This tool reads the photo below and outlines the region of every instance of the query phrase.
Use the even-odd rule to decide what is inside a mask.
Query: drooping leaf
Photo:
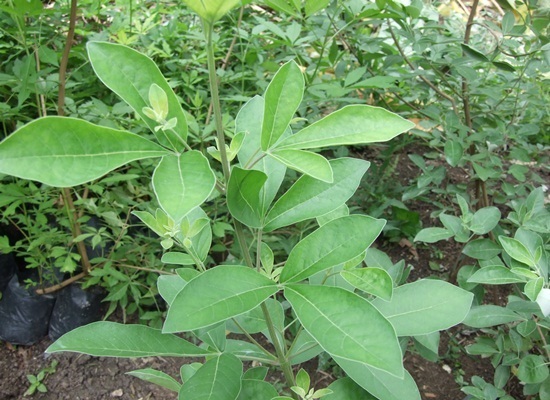
[[[332,146],[362,144],[387,141],[400,134],[414,127],[414,124],[384,109],[376,107],[363,105],[349,105],[325,117],[283,140],[275,148],[282,149],[307,149],[320,148]]]
[[[352,215],[333,220],[322,226],[301,241],[293,248],[281,273],[280,282],[298,282],[307,278],[316,273],[346,262],[363,253],[376,239],[385,225],[385,221],[362,215]]]
[[[329,162],[322,156],[316,153],[302,150],[294,150],[290,149],[284,150],[275,150],[268,154],[270,156],[292,169],[328,183],[333,183],[333,172]]]
[[[348,360],[338,357],[333,357],[338,364],[346,373],[351,378],[358,384],[378,399],[391,400],[421,400],[420,392],[414,380],[408,372],[404,369],[404,376],[400,378],[383,371],[372,368],[367,365],[354,361]]]
[[[44,117],[36,120],[22,127],[0,143],[0,173],[12,175],[20,178],[40,181],[51,186],[64,187],[75,186],[96,179],[113,170],[129,162],[141,159],[165,156],[168,152],[156,144],[133,133],[95,125],[83,120],[60,117]]]
[[[477,61],[484,62],[489,62],[489,59],[484,54],[470,46],[464,43],[461,43],[461,46],[464,53],[470,57]]]
[[[129,104],[155,134],[161,145],[179,152],[185,149],[184,143],[187,137],[187,121],[182,108],[176,96],[157,66],[150,58],[130,48],[123,45],[101,42],[88,42],[87,47],[88,54],[92,66],[96,74],[105,85]],[[155,130],[159,123],[152,119],[143,112],[144,108],[149,107],[149,92],[152,84],[158,85],[166,94],[168,101],[168,112],[166,120],[176,119],[176,125],[173,131]]]
[[[453,140],[449,140],[445,143],[444,150],[445,156],[447,163],[453,167],[456,167],[460,161],[463,155],[464,150],[462,146],[459,142]]]
[[[247,341],[231,339],[228,339],[226,344],[225,351],[235,355],[242,359],[259,360],[266,360],[271,363],[276,361],[276,357],[270,354],[265,353],[262,349],[253,343]]]
[[[346,202],[353,194],[357,188],[363,175],[371,164],[363,160],[348,158],[341,158],[330,161],[334,176],[333,183],[326,183],[307,176],[300,177],[294,184],[273,206],[266,216],[266,223],[264,230],[269,231],[301,221],[323,215],[337,208]]]
[[[465,325],[477,328],[484,328],[516,321],[524,319],[522,316],[507,308],[494,305],[482,305],[472,307],[467,317],[463,322]]]
[[[302,100],[304,88],[304,80],[303,75],[298,65],[293,61],[289,61],[281,67],[273,78],[265,92],[264,98],[265,98],[262,128],[261,147],[264,151],[274,146],[286,130],[296,111]]]
[[[153,175],[153,188],[158,201],[163,210],[177,223],[192,210],[201,205],[210,195],[215,186],[216,178],[206,158],[198,151],[192,150],[179,155],[168,155],[163,158],[156,168]]]
[[[210,24],[214,23],[228,13],[232,8],[249,3],[251,0],[183,0],[184,3]]]
[[[170,334],[165,334],[158,330],[142,325],[127,325],[111,322],[101,321],[77,328],[67,333],[49,346],[46,352],[51,353],[65,351],[82,353],[95,356],[122,357],[174,356],[181,357],[207,356],[211,353],[194,345],[183,339]]]
[[[267,179],[260,192],[260,200],[262,208],[262,213],[265,214],[283,181],[286,170],[286,166],[280,162],[270,157],[262,157],[261,142],[262,123],[264,108],[264,99],[259,96],[255,96],[240,109],[235,121],[235,128],[236,132],[245,132],[245,137],[238,153],[238,157],[241,168],[246,169],[252,169],[260,171],[267,175]],[[288,130],[283,134],[283,138],[291,132]]]
[[[462,322],[469,312],[473,299],[473,294],[446,282],[434,280],[424,279],[400,286],[394,290],[392,299],[388,302],[376,298],[372,303],[391,323],[394,327],[398,336],[410,336],[423,335],[449,328]]]
[[[393,282],[391,276],[384,269],[378,268],[360,268],[358,269],[352,269],[348,271],[341,271],[340,273],[344,279],[358,289],[370,294],[372,294],[384,300],[389,301],[391,300],[393,292]]]
[[[286,285],[284,293],[285,297],[291,304],[293,309],[304,328],[320,345],[324,350],[332,356],[368,365],[399,377],[403,376],[403,367],[401,357],[401,350],[393,327],[382,315],[379,311],[366,300],[351,292],[337,287],[301,285]],[[357,321],[364,321],[369,324],[367,329]]]
[[[136,370],[127,373],[127,374],[168,389],[177,393],[181,389],[181,384],[172,377],[164,372],[149,368],[144,369]]]
[[[244,266],[219,266],[208,270],[192,280],[178,293],[170,308],[163,328],[163,332],[177,332],[188,331],[206,327],[244,313],[253,309],[277,291],[277,286],[274,282],[252,269]]]
[[[428,243],[433,243],[437,242],[441,240],[445,240],[453,236],[452,232],[451,232],[444,228],[434,227],[425,228],[418,232],[414,239],[415,243],[418,241]]]
[[[232,216],[249,227],[258,228],[262,226],[264,218],[261,195],[262,189],[267,179],[267,174],[256,170],[245,170],[236,166],[232,170],[227,189],[227,205]]]
[[[241,381],[243,365],[241,361],[233,354],[223,353],[217,357],[210,359],[192,376],[183,385],[179,393],[178,399],[183,400],[191,399],[196,400],[237,400],[241,387]]]

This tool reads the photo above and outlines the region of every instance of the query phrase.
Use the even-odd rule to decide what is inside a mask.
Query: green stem
[[[219,96],[217,76],[216,74],[215,57],[212,39],[213,33],[213,25],[203,20],[204,29],[206,33],[207,43],[206,49],[210,84],[211,97],[214,113],[218,146],[220,153],[223,172],[226,182],[227,183],[229,181],[230,171],[229,159],[228,161],[225,145],[225,140],[220,102]]]

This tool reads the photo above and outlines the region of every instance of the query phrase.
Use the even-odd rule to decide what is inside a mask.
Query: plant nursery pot
[[[102,301],[104,294],[103,290],[99,287],[93,287],[86,290],[82,289],[79,284],[72,284],[59,291],[50,319],[48,336],[54,341],[64,334],[78,327],[100,320],[104,311]]]
[[[17,273],[10,280],[6,288],[0,301],[0,339],[13,344],[28,345],[32,345],[47,335],[50,316],[54,306],[55,301],[55,297],[51,295],[39,295],[35,294],[33,289],[27,289],[19,283]]]

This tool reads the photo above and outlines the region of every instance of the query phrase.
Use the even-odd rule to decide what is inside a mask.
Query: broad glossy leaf
[[[132,133],[96,125],[83,120],[63,117],[44,117],[31,122],[10,135],[0,143],[0,173],[37,181],[53,186],[62,187],[74,186],[94,180],[123,165],[136,160],[163,156],[169,153],[165,149],[150,141]]]
[[[332,356],[368,365],[396,376],[403,376],[403,370],[401,350],[392,326],[382,315],[379,311],[366,300],[355,294],[346,290],[334,287],[299,285],[287,285],[284,291],[285,297],[291,304],[293,309],[305,330],[317,341],[324,350]]]
[[[387,141],[400,134],[414,127],[414,123],[406,120],[382,108],[363,105],[349,105],[327,116],[278,143],[276,147],[280,149],[307,149],[320,148],[332,146],[362,144]]]
[[[65,351],[72,352],[78,352],[95,356],[128,357],[167,356],[184,357],[205,356],[211,353],[194,345],[183,339],[170,334],[164,334],[159,330],[142,325],[127,325],[111,322],[102,321],[83,326],[67,333],[60,338],[49,347],[45,352],[50,353]]]
[[[224,353],[219,356],[209,360],[190,378],[184,384],[179,393],[179,400],[234,400],[238,398],[241,387],[241,380],[243,367],[242,363],[235,355]]]
[[[278,161],[270,157],[262,157],[263,153],[261,150],[261,139],[262,123],[264,108],[264,99],[259,96],[255,96],[240,109],[235,121],[235,132],[245,132],[245,137],[238,153],[238,157],[240,165],[243,169],[253,169],[263,172],[267,175],[267,179],[260,193],[260,197],[262,208],[262,213],[266,213],[276,195],[279,188],[284,178],[286,170],[286,166]],[[283,136],[284,137],[291,133],[289,129]]]
[[[337,357],[333,357],[334,359],[346,373],[351,378],[358,384],[378,399],[389,400],[421,400],[420,392],[414,380],[409,373],[405,369],[403,378],[396,377],[386,372],[378,370],[357,362]]]
[[[453,236],[451,232],[444,228],[434,227],[429,228],[425,228],[418,232],[414,239],[415,243],[418,241],[428,243],[434,243],[443,240],[447,239]]]
[[[277,286],[274,282],[252,269],[244,266],[219,266],[208,270],[192,280],[180,291],[172,303],[163,328],[163,332],[179,332],[193,330],[209,326],[244,313],[251,310],[260,304],[277,291]]]
[[[293,248],[281,273],[280,282],[299,282],[316,273],[346,262],[362,254],[376,239],[385,225],[385,221],[362,215],[352,215],[333,220],[322,226],[302,240]]]
[[[472,307],[467,317],[463,322],[465,325],[477,328],[484,328],[521,320],[525,319],[524,318],[510,309],[494,305],[482,305]]]
[[[401,286],[395,289],[391,301],[387,302],[376,298],[372,303],[393,324],[398,336],[410,336],[423,335],[449,328],[462,322],[469,312],[473,299],[473,294],[446,282],[426,279]]]
[[[328,387],[328,389],[332,390],[332,393],[328,395],[323,397],[323,399],[328,400],[376,400],[376,398],[371,395],[367,392],[350,378],[346,376],[345,378],[341,378],[331,383]]]
[[[122,45],[103,42],[90,42],[86,45],[91,64],[96,74],[105,85],[119,96],[135,110],[153,132],[159,124],[144,113],[143,109],[150,106],[149,101],[149,92],[152,84],[156,84],[166,93],[168,101],[168,114],[165,120],[178,119],[173,132],[169,131],[154,132],[161,145],[180,152],[185,149],[184,143],[187,137],[187,123],[185,115],[179,101],[157,66],[150,58],[128,47]]]
[[[361,268],[357,269],[353,269],[348,271],[341,271],[340,273],[344,279],[361,291],[374,295],[384,300],[389,301],[391,300],[393,292],[393,281],[390,275],[384,269],[378,268]]]
[[[495,285],[517,283],[524,282],[527,280],[515,274],[507,268],[501,265],[495,265],[493,266],[486,266],[478,270],[469,278],[467,282],[472,283],[491,284]]]
[[[144,369],[136,370],[127,373],[127,374],[168,389],[177,393],[181,389],[181,384],[172,377],[164,372],[149,368]]]
[[[260,400],[270,400],[273,398],[279,396],[277,391],[272,384],[262,380],[252,379],[243,379],[241,391],[238,398],[240,400],[253,400],[251,399]]]
[[[330,161],[334,176],[334,183],[326,183],[307,176],[300,177],[294,184],[273,206],[266,217],[265,231],[269,231],[298,222],[323,215],[339,207],[347,201],[355,192],[360,182],[362,177],[369,167],[370,163],[362,160],[349,158],[341,158]]]
[[[479,235],[483,235],[494,229],[500,220],[501,214],[498,208],[494,207],[485,207],[475,212],[472,218],[472,221],[469,226],[469,229],[473,232]]]
[[[302,100],[304,88],[304,80],[303,75],[298,65],[293,61],[289,61],[280,68],[273,78],[265,92],[264,98],[265,98],[262,128],[261,144],[261,148],[265,151],[277,143],[289,125],[296,111]]]
[[[249,227],[260,228],[263,224],[264,213],[261,196],[263,187],[267,179],[267,174],[256,170],[245,170],[235,166],[232,170],[227,189],[227,205],[232,216],[236,219]]]
[[[287,167],[297,171],[328,183],[333,182],[333,171],[327,159],[320,155],[309,151],[288,149],[286,150],[277,150],[277,149],[268,154],[273,158],[287,166]]]
[[[153,188],[159,203],[163,210],[177,223],[193,209],[201,205],[210,195],[215,186],[216,178],[206,158],[198,151],[192,150],[179,155],[168,155],[163,158],[156,168],[153,175]]]
[[[249,3],[251,0],[182,0],[187,5],[201,17],[210,23],[214,23],[228,13],[232,8]]]

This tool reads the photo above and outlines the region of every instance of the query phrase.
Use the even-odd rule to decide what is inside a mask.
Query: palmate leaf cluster
[[[91,63],[101,80],[139,113],[148,107],[159,117],[178,120],[170,126],[142,115],[158,143],[132,133],[108,128],[73,118],[45,117],[25,125],[0,144],[0,171],[60,187],[80,184],[99,177],[130,161],[153,158],[159,160],[151,179],[158,209],[154,212],[135,212],[138,217],[160,236],[164,249],[179,248],[184,252],[168,252],[165,257],[196,267],[177,269],[177,275],[159,278],[158,289],[170,307],[162,330],[102,322],[79,328],[58,340],[48,351],[79,351],[94,355],[131,357],[157,355],[207,358],[200,368],[182,370],[182,384],[158,370],[138,370],[132,374],[178,391],[180,398],[201,393],[219,399],[240,398],[250,390],[264,390],[276,397],[277,391],[261,379],[249,379],[249,372],[243,372],[242,360],[258,360],[268,365],[292,365],[326,351],[352,379],[336,383],[334,389],[367,393],[383,399],[419,398],[418,389],[402,364],[402,351],[397,337],[432,335],[461,321],[469,311],[472,295],[445,282],[422,281],[396,288],[389,271],[379,268],[356,268],[386,222],[366,216],[334,213],[294,247],[279,274],[274,274],[269,246],[263,243],[255,249],[256,265],[222,265],[206,269],[205,262],[212,238],[209,216],[200,208],[217,186],[222,186],[231,215],[261,240],[261,235],[304,220],[318,218],[344,206],[358,186],[370,163],[346,157],[328,161],[313,150],[330,146],[359,144],[388,140],[413,126],[410,122],[380,108],[365,106],[347,106],[294,133],[290,125],[302,96],[304,81],[296,62],[284,63],[262,96],[251,99],[238,114],[236,128],[245,134],[228,183],[218,182],[207,158],[200,152],[189,148],[184,114],[167,83],[149,58],[120,45],[92,41],[87,47]],[[241,333],[262,332],[278,351],[275,356],[254,342],[226,338],[226,329]],[[342,275],[351,286],[310,285],[306,282],[315,275],[324,274],[343,264]],[[287,191],[277,195],[287,167],[303,174]],[[289,344],[284,319],[293,318],[300,327]],[[203,344],[199,347],[171,333],[185,332]],[[280,301],[284,297],[293,311],[285,312]]]

